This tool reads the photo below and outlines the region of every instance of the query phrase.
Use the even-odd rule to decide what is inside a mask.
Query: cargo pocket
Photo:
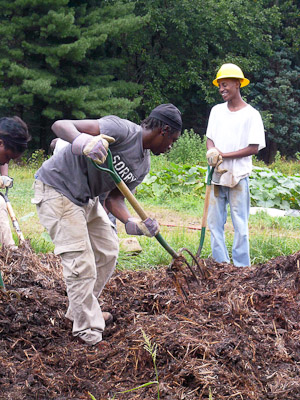
[[[64,196],[63,199],[63,208],[64,212],[59,222],[60,231],[56,241],[55,253],[58,254],[73,252],[82,252],[86,250],[87,244],[89,240],[88,235],[86,219],[84,211],[82,207],[76,205]]]
[[[76,241],[72,242],[70,242],[70,238],[68,238],[68,242],[64,241],[61,242],[55,246],[55,254],[57,255],[61,255],[64,253],[81,253],[85,251],[86,247],[86,242],[83,240]]]
[[[42,202],[44,194],[44,190],[43,189],[44,185],[41,181],[37,180],[35,180],[34,185],[34,196],[31,200],[31,203],[36,205],[40,205],[41,201]]]

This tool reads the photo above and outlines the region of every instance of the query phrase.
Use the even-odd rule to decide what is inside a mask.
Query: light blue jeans
[[[245,177],[235,187],[231,188],[223,186],[218,186],[219,190],[218,197],[214,193],[214,186],[212,186],[208,216],[208,225],[211,235],[211,245],[213,258],[218,262],[225,262],[230,263],[229,255],[225,243],[225,237],[224,228],[227,218],[227,206],[229,203],[234,230],[234,238],[232,250],[232,254],[233,264],[239,267],[250,266],[249,234],[248,229],[248,223],[250,207],[249,178]]]

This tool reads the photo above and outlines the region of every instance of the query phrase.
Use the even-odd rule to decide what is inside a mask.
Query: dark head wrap
[[[162,104],[158,106],[152,110],[149,116],[151,118],[155,118],[167,124],[171,127],[178,130],[179,131],[181,131],[182,127],[182,123],[181,112],[173,104],[167,103],[169,104]]]

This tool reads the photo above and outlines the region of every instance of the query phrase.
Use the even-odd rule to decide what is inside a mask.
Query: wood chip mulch
[[[265,264],[244,268],[237,268],[231,265],[215,263],[208,259],[202,261],[202,267],[205,271],[205,278],[199,276],[199,286],[191,277],[188,301],[178,294],[165,266],[158,269],[134,271],[116,271],[101,296],[102,309],[113,313],[114,321],[104,332],[104,346],[88,347],[72,337],[71,324],[64,316],[67,306],[67,300],[60,259],[52,254],[38,255],[31,251],[29,245],[12,252],[4,248],[0,252],[0,270],[7,291],[13,290],[17,292],[0,293],[0,400],[48,400],[91,399],[88,392],[92,393],[96,400],[123,399],[137,399],[150,400],[158,398],[158,387],[154,384],[123,394],[119,393],[156,380],[154,365],[150,353],[146,351],[143,332],[157,348],[156,361],[159,383],[160,399],[169,400],[223,400],[227,399],[240,400],[300,400],[300,252],[287,257],[278,257]]]

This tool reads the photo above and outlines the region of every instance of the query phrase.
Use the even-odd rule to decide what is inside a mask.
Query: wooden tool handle
[[[211,185],[207,186],[206,187],[206,192],[205,196],[204,207],[202,221],[202,228],[207,226],[207,219],[209,203],[210,199]]]
[[[132,193],[127,186],[122,180],[121,182],[117,184],[117,188],[118,187],[120,191],[129,202],[133,208],[139,216],[143,222],[144,221],[149,217],[147,215],[141,206]]]

